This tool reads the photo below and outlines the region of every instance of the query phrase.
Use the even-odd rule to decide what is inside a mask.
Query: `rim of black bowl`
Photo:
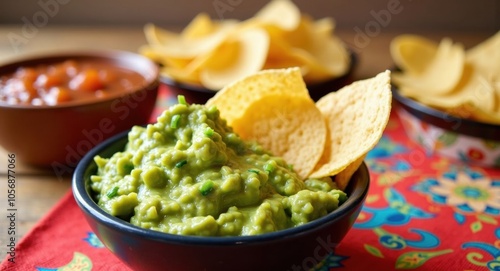
[[[197,245],[217,245],[221,246],[247,244],[291,238],[310,232],[312,230],[319,229],[339,219],[351,211],[350,206],[355,206],[363,202],[368,192],[370,180],[368,168],[364,162],[354,174],[363,176],[365,182],[356,185],[362,188],[354,190],[350,183],[346,191],[352,190],[346,201],[335,210],[327,215],[303,225],[274,232],[251,236],[208,237],[171,234],[147,229],[141,228],[109,214],[100,208],[90,196],[84,177],[89,166],[94,165],[93,157],[98,154],[102,153],[111,146],[123,144],[128,140],[127,136],[129,131],[125,131],[114,136],[102,142],[86,154],[80,161],[77,166],[73,175],[72,184],[73,194],[78,205],[86,212],[95,219],[109,227],[118,229],[119,231],[132,233],[146,239],[153,239],[159,241],[170,243]]]
[[[172,87],[175,87],[185,89],[192,91],[210,94],[214,94],[218,92],[218,90],[213,90],[206,88],[201,85],[192,83],[185,83],[177,81],[170,77],[162,75],[160,75],[160,82]],[[358,57],[356,53],[352,49],[348,49],[350,58],[350,64],[348,69],[345,74],[341,75],[341,76],[309,84],[306,84],[308,88],[313,89],[320,88],[325,85],[332,81],[338,80],[340,81],[349,77],[353,73],[357,66],[358,62]]]
[[[145,91],[149,92],[158,88],[159,84],[159,77],[160,70],[158,65],[150,59],[140,54],[128,51],[115,49],[86,49],[78,50],[78,49],[69,50],[42,52],[28,54],[0,63],[0,75],[13,72],[19,67],[23,66],[30,66],[46,64],[51,64],[70,59],[100,59],[118,63],[125,68],[139,73],[145,78],[146,82],[138,89],[117,94],[101,99],[93,99],[85,101],[71,101],[55,105],[42,105],[36,106],[29,104],[11,104],[0,102],[0,106],[5,108],[22,109],[50,109],[72,107],[79,107],[86,106],[90,104],[97,104],[109,102],[111,100],[116,100],[141,91]],[[127,66],[123,64],[136,62],[142,61],[150,70],[141,72],[134,66]]]
[[[160,82],[169,86],[179,88],[186,89],[192,91],[210,94],[214,94],[218,92],[215,90],[208,89],[202,86],[197,84],[185,83],[177,81],[169,77],[162,75],[160,75]]]
[[[452,132],[454,132],[475,137],[498,141],[500,138],[500,125],[491,124],[472,120],[458,117],[431,107],[427,106],[412,99],[404,96],[400,94],[396,86],[392,86],[392,92],[394,97],[399,104],[412,115],[425,122]]]

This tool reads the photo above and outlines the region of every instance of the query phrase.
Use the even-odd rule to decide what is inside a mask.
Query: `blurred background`
[[[40,51],[84,48],[102,48],[135,51],[146,42],[143,32],[143,26],[148,22],[172,30],[182,30],[199,12],[206,12],[213,20],[222,19],[248,19],[269,2],[269,0],[185,0],[181,1],[165,0],[90,0],[86,1],[68,0],[0,0],[0,61],[6,61],[26,53],[36,53]],[[403,33],[420,34],[438,40],[447,35],[456,41],[464,41],[465,47],[471,47],[500,30],[500,0],[349,0],[293,0],[294,4],[304,13],[316,19],[331,17],[336,21],[336,34],[352,49],[360,56],[361,62],[357,71],[360,77],[371,75],[365,69],[374,65],[381,69],[391,65],[388,53],[388,48],[391,37]]]
[[[142,1],[126,0],[94,0],[88,1],[66,0],[1,0],[0,5],[0,24],[24,24],[26,20],[54,25],[101,25],[105,26],[114,25],[141,26],[148,22],[153,22],[159,25],[170,26],[183,26],[199,12],[206,12],[214,18],[228,18],[245,19],[250,17],[269,1],[267,0],[203,0],[199,1],[191,0],[176,1],[170,0],[146,0]],[[309,14],[316,18],[327,17],[334,17],[339,28],[347,28],[352,29],[356,27],[363,29],[370,21],[378,19],[383,26],[384,30],[403,30],[407,31],[430,30],[493,31],[500,29],[500,0],[494,0],[386,0],[353,0],[349,1],[331,0],[294,0],[295,4],[304,12]],[[48,17],[41,14],[44,10]]]

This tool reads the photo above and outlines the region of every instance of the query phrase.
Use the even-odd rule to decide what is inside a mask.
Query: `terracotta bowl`
[[[489,167],[500,167],[500,125],[495,125],[458,117],[425,105],[414,100],[400,95],[396,87],[393,87],[393,96],[397,106],[395,107],[396,111],[402,122],[407,134],[411,139],[424,147],[429,153],[433,153],[444,156],[463,163]]]
[[[215,270],[219,271],[230,270],[308,270],[332,253],[353,225],[362,207],[368,191],[370,179],[367,167],[364,163],[353,176],[346,190],[348,198],[338,209],[319,219],[297,227],[271,233],[254,236],[228,237],[205,237],[174,235],[141,228],[108,214],[97,205],[89,187],[91,175],[95,174],[97,166],[92,158],[96,155],[110,157],[116,152],[123,150],[128,139],[126,132],[103,142],[84,156],[77,167],[73,176],[72,190],[77,203],[93,231],[110,251],[133,270],[158,270],[158,266],[163,270]]]
[[[205,88],[203,86],[179,82],[164,76],[160,76],[160,82],[168,87],[175,96],[180,95],[184,95],[186,99],[189,103],[204,104],[209,99],[215,95],[216,91]],[[351,64],[346,74],[342,76],[321,82],[307,85],[311,98],[316,101],[320,98],[327,94],[353,82],[353,78],[354,72],[357,66],[357,57],[355,53],[351,51]]]
[[[19,162],[46,168],[52,168],[58,175],[73,171],[82,156],[102,141],[116,134],[129,129],[134,125],[147,123],[154,108],[157,96],[159,81],[159,67],[150,60],[138,54],[121,51],[77,51],[26,57],[0,66],[0,76],[12,73],[20,67],[59,63],[69,59],[76,60],[103,60],[115,65],[138,72],[146,79],[146,83],[131,92],[125,92],[102,99],[82,102],[76,100],[52,106],[14,105],[0,102],[0,144],[7,152],[15,154]]]

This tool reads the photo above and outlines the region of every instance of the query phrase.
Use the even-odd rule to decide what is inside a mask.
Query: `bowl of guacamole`
[[[369,173],[364,163],[353,175],[349,185],[345,190],[339,190],[331,178],[301,180],[287,162],[262,148],[258,143],[243,140],[228,126],[216,107],[184,103],[181,98],[179,103],[164,111],[155,123],[135,127],[104,142],[89,152],[81,161],[75,171],[73,181],[74,196],[92,229],[108,249],[134,270],[158,270],[159,265],[164,270],[308,270],[332,253],[352,226],[363,204],[369,185]]]

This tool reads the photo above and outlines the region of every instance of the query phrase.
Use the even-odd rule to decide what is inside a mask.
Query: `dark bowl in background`
[[[86,59],[92,59],[108,61],[113,64],[138,72],[146,78],[147,83],[135,90],[122,93],[102,99],[83,102],[77,101],[72,101],[52,106],[48,105],[39,106],[31,105],[13,105],[5,103],[0,103],[0,144],[7,152],[15,154],[20,162],[43,168],[52,168],[57,174],[70,173],[84,154],[102,141],[116,134],[129,129],[134,125],[146,124],[155,106],[159,84],[159,67],[153,62],[147,58],[138,54],[124,51],[96,50],[92,51],[78,51],[38,54],[26,57],[0,65],[0,75],[9,74],[21,67],[59,63],[69,59],[77,60]]]
[[[84,156],[78,165],[73,176],[72,188],[75,199],[91,228],[108,249],[123,262],[135,271],[146,270],[177,270],[215,270],[219,271],[230,270],[290,270],[295,267],[310,266],[311,262],[319,263],[323,258],[332,253],[353,225],[362,207],[369,188],[370,176],[365,163],[355,172],[346,190],[349,199],[331,213],[319,219],[297,227],[271,233],[254,236],[226,237],[206,237],[174,235],[141,228],[108,214],[95,203],[89,184],[91,175],[95,174],[97,167],[93,159],[94,156],[110,157],[115,153],[123,150],[128,141],[127,132],[123,133],[103,142]]]
[[[357,66],[358,59],[355,53],[351,51],[350,55],[351,61],[348,71],[342,76],[315,83],[306,83],[310,96],[315,101],[327,94],[335,91],[353,82],[354,72]],[[165,76],[160,76],[160,82],[169,88],[169,89],[173,95],[184,95],[188,103],[201,104],[205,104],[207,100],[215,95],[216,91],[206,88],[202,86],[188,83],[179,82]]]

